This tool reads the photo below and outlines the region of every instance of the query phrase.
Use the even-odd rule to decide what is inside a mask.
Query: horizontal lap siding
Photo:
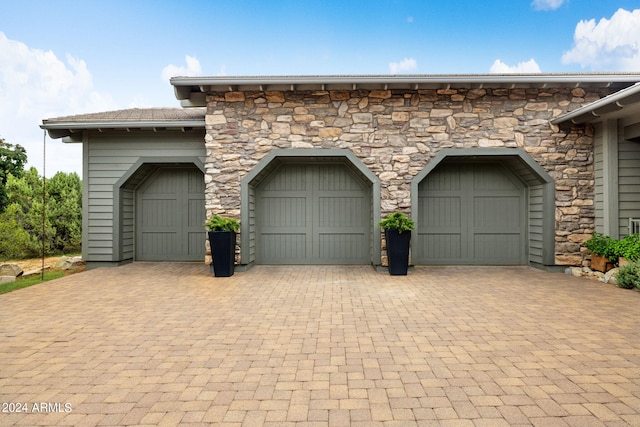
[[[88,162],[84,181],[88,189],[87,226],[85,248],[87,261],[97,262],[101,261],[110,262],[126,260],[133,258],[133,190],[123,190],[114,195],[114,186],[140,158],[145,157],[174,159],[181,157],[199,157],[203,162],[206,155],[204,144],[204,133],[199,131],[185,133],[171,132],[167,134],[151,132],[112,133],[107,135],[90,134],[84,149],[89,151],[86,156]],[[119,211],[114,213],[115,197],[121,197]],[[115,235],[117,222],[121,228],[119,237]],[[116,247],[120,247],[121,253],[118,258]]]
[[[539,184],[528,187],[529,189],[529,261],[534,263],[543,264],[543,218],[544,214],[543,193],[543,186]]]
[[[539,178],[531,172],[531,170],[522,163],[515,161],[509,161],[508,166],[512,171],[528,188],[528,226],[527,230],[528,246],[528,258],[530,263],[544,264],[543,253],[543,242],[544,234],[543,230],[544,204],[544,197],[543,186]]]
[[[640,143],[628,141],[620,141],[619,146],[619,216],[620,220],[619,227],[621,237],[628,234],[628,230],[629,218],[640,218]]]
[[[595,224],[596,230],[602,232],[604,225],[604,191],[603,182],[604,178],[603,171],[604,170],[603,165],[604,159],[602,133],[603,129],[602,124],[597,124],[596,129],[594,143],[594,171],[595,187],[594,189],[595,193],[594,197],[595,213]]]

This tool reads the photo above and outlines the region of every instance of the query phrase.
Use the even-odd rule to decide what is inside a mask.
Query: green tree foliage
[[[4,211],[7,206],[7,197],[5,188],[9,175],[13,175],[15,177],[19,177],[22,175],[24,166],[27,160],[26,150],[22,146],[9,144],[0,138],[0,213]]]
[[[76,251],[80,248],[82,237],[82,184],[79,176],[75,173],[69,174],[58,172],[47,183],[47,191],[48,195],[47,206],[48,219],[51,223],[52,227],[56,230],[55,239],[53,243],[54,248],[63,252]]]
[[[14,259],[38,255],[38,242],[36,238],[28,233],[22,226],[22,220],[23,216],[19,206],[16,203],[8,207],[4,212],[0,214],[0,259]]]
[[[0,259],[40,256],[42,250],[43,234],[43,182],[36,169],[32,167],[19,178],[9,174],[6,186],[7,208],[0,216]],[[82,182],[76,173],[67,174],[60,172],[45,182],[46,194],[45,198],[46,208],[44,220],[44,248],[46,254],[67,253],[79,250],[81,243],[81,191]]]

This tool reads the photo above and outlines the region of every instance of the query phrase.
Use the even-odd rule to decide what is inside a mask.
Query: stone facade
[[[554,178],[556,185],[556,263],[563,265],[584,265],[586,254],[581,251],[581,243],[589,238],[594,226],[594,192],[593,129],[576,128],[567,133],[551,125],[548,120],[603,97],[606,93],[593,89],[569,88],[522,89],[487,88],[483,89],[398,90],[218,92],[207,94],[206,136],[206,206],[209,213],[240,217],[240,181],[271,150],[275,148],[348,148],[379,177],[381,184],[381,207],[383,215],[398,210],[411,214],[411,181],[442,148],[472,148],[521,147]]]

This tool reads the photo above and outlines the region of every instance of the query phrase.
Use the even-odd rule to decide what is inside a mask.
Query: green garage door
[[[204,227],[205,215],[204,192],[204,180],[202,172],[194,167],[183,167],[177,168],[165,167],[157,170],[147,178],[137,190],[136,195],[136,239],[135,244],[136,260],[145,261],[203,261],[205,256],[205,247],[206,235]]]
[[[514,175],[498,163],[457,163],[449,162],[440,165],[422,181],[419,187],[419,214],[417,240],[420,258],[413,261],[417,264],[470,264],[513,265],[526,264],[526,230],[525,187]]]
[[[371,262],[371,205],[370,190],[345,164],[283,164],[266,178],[256,189],[256,261],[260,264],[366,264]]]

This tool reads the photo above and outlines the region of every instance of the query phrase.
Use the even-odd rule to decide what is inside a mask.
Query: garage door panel
[[[331,260],[336,264],[350,264],[355,262],[364,263],[368,262],[368,257],[364,256],[355,259],[353,254],[362,253],[361,249],[363,245],[366,245],[366,237],[361,233],[350,233],[346,232],[337,234],[319,232],[319,251],[318,258],[324,260]]]
[[[521,218],[522,214],[521,209],[522,202],[520,197],[475,197],[473,206],[474,212],[473,220],[474,228],[492,229],[496,232],[504,231],[504,229],[514,229],[518,231],[521,229]]]
[[[522,243],[519,234],[476,234],[474,240],[475,259],[483,263],[491,264],[495,263],[502,264],[519,264],[521,260],[520,256]]]
[[[295,263],[296,260],[304,260],[308,257],[307,237],[306,233],[271,234],[267,232],[262,234],[259,247],[259,252],[262,256],[260,262],[268,264],[284,264]]]
[[[204,195],[204,179],[201,171],[194,167],[181,168],[161,167],[148,177],[136,191],[136,228],[135,251],[137,260],[152,261],[203,261],[205,254],[206,233],[203,226],[205,218]]]
[[[515,181],[505,174],[505,172],[501,165],[497,164],[478,164],[472,166],[473,174],[473,186],[474,190],[479,191],[487,190],[492,192],[495,191],[512,190],[519,191],[519,187]]]
[[[274,172],[263,187],[262,191],[284,191],[288,192],[299,191],[305,192],[307,188],[307,181],[306,170],[304,166],[296,165],[285,165]]]
[[[193,231],[188,233],[187,254],[201,261],[202,248],[205,246],[207,235],[199,231]]]
[[[419,235],[417,241],[420,253],[424,255],[424,257],[439,263],[448,263],[459,259],[462,255],[462,247],[461,236],[459,233],[453,234],[445,234],[447,233],[437,234],[429,234]]]
[[[461,181],[462,177],[459,165],[452,165],[447,168],[440,168],[434,171],[429,175],[429,179],[424,181],[420,185],[422,190],[431,192],[432,191],[450,191],[455,192],[460,191],[462,187],[462,183]]]
[[[319,197],[318,202],[319,207],[318,212],[318,226],[323,227],[342,228],[355,227],[362,229],[363,212],[367,207],[364,199],[359,192],[357,196],[343,196],[342,194],[338,197]]]
[[[262,199],[261,213],[262,225],[264,229],[279,227],[286,229],[298,227],[307,227],[307,201],[306,197],[285,196],[277,197],[267,196]]]
[[[357,264],[370,262],[371,204],[366,186],[343,164],[287,164],[279,167],[256,190],[256,240],[257,244],[256,262],[264,264]]]
[[[175,227],[176,225],[177,208],[175,199],[144,199],[142,205],[142,211],[141,213],[145,231],[150,231],[149,228],[166,227]]]
[[[426,230],[436,229],[440,231],[445,231],[442,229],[448,229],[447,232],[454,230],[460,231],[462,225],[461,220],[461,211],[462,201],[460,196],[452,197],[424,197],[420,199],[420,212],[424,212],[425,217],[423,224]]]
[[[145,259],[158,261],[171,260],[173,251],[177,243],[177,233],[173,232],[168,232],[154,231],[152,232],[143,232],[142,235],[141,243],[145,249]]]
[[[431,173],[419,186],[419,213],[417,238],[419,246],[417,263],[434,264],[503,264],[507,265],[523,263],[525,250],[524,186],[498,163],[444,163]]]

